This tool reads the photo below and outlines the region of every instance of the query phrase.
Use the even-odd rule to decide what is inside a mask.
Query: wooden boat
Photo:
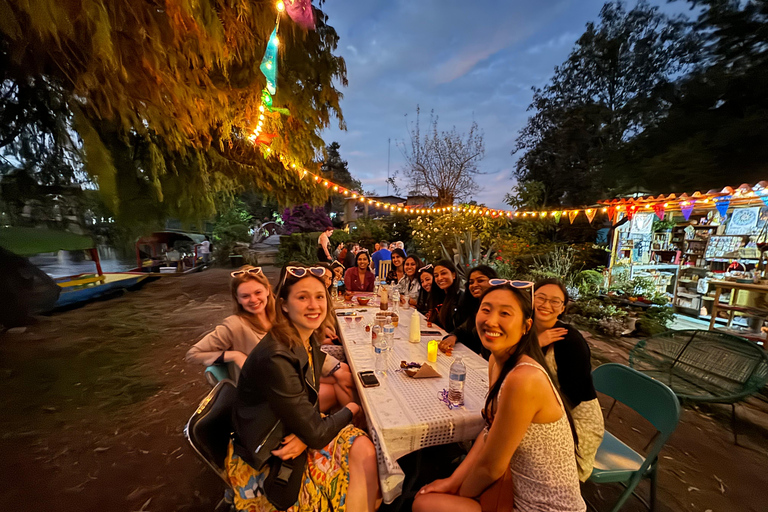
[[[101,267],[98,251],[91,237],[67,232],[44,229],[30,228],[10,227],[0,229],[0,246],[19,256],[26,257],[42,253],[57,252],[61,250],[72,251],[84,250],[89,253],[96,267],[96,272],[57,278],[53,280],[59,289],[58,298],[54,303],[39,304],[31,313],[43,312],[88,301],[120,289],[128,289],[147,279],[154,279],[154,276],[141,272],[126,272],[104,273]]]

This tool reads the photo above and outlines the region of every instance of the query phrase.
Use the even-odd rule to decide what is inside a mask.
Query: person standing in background
[[[204,241],[200,243],[200,247],[198,251],[198,255],[203,258],[203,264],[206,265],[209,263],[210,257],[210,242],[207,236],[206,236]]]
[[[356,256],[360,249],[359,243],[355,243],[348,249],[344,259],[339,261],[343,264],[345,269],[353,268],[355,265]]]
[[[328,226],[321,234],[318,239],[318,243],[317,256],[319,262],[331,263],[333,260],[330,250],[330,237],[333,233],[334,229],[332,226]]]
[[[391,252],[388,250],[389,244],[387,241],[381,241],[379,245],[380,245],[380,249],[373,253],[372,256],[373,269],[374,273],[377,277],[383,278],[386,276],[378,276],[378,271],[380,262],[383,261],[391,260]]]

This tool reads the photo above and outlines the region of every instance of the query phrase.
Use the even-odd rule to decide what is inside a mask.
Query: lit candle
[[[438,340],[431,340],[428,344],[428,362],[436,362],[437,360],[438,344]]]

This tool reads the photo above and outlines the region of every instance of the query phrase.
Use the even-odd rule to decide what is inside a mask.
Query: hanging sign
[[[660,203],[653,206],[654,211],[659,220],[662,221],[664,220],[665,208],[664,203]]]
[[[579,212],[577,211],[579,210],[570,210],[572,211],[568,211],[568,215],[571,225],[577,216]]]

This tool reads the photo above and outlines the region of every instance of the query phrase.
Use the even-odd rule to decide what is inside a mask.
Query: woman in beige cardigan
[[[232,362],[237,366],[236,377],[250,353],[271,328],[275,319],[275,300],[270,283],[259,267],[246,265],[231,273],[232,280],[230,288],[235,308],[234,314],[228,317],[212,331],[195,344],[185,355],[185,361],[207,366]],[[327,411],[335,407],[342,407],[355,398],[354,385],[350,369],[347,365],[330,356],[325,359],[319,391],[321,410]]]

